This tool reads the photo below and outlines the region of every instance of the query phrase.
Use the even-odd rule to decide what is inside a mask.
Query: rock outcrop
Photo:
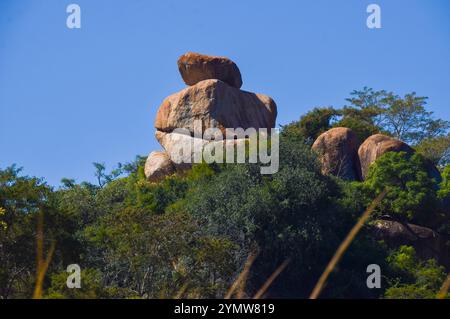
[[[226,57],[210,56],[190,52],[181,56],[178,61],[178,67],[181,75],[184,81],[187,85],[194,85],[204,80],[211,79],[218,79],[238,89],[242,87],[242,80],[240,71],[236,64]]]
[[[166,152],[156,151],[152,151],[149,155],[146,161],[144,170],[146,176],[149,181],[155,182],[160,180],[166,176],[173,174],[175,170],[171,160]]]
[[[415,153],[415,150],[407,144],[392,137],[381,134],[376,134],[369,137],[358,147],[358,141],[356,136],[350,129],[342,127],[337,127],[329,130],[319,136],[313,144],[312,149],[318,153],[322,166],[322,172],[340,177],[347,180],[364,180],[367,176],[370,166],[379,158],[386,153],[391,152],[405,152],[409,154]],[[440,183],[442,179],[439,171],[431,161],[426,161],[426,169],[430,177],[434,179],[436,183]]]
[[[213,148],[219,145],[224,149],[245,143],[245,138],[236,139],[233,135],[227,141],[226,129],[232,129],[241,128],[245,130],[251,128],[258,130],[262,128],[269,129],[275,127],[277,112],[277,107],[273,99],[266,95],[253,93],[241,90],[242,81],[240,72],[236,64],[227,58],[208,56],[195,53],[187,53],[179,58],[178,65],[183,80],[190,86],[167,97],[160,106],[155,119],[156,137],[164,149],[165,153],[151,153],[147,161],[145,170],[148,180],[156,180],[175,171],[180,171],[190,168],[190,163],[195,162],[194,145],[200,145],[200,149]],[[198,132],[202,133],[211,128],[218,128],[223,135],[224,140],[217,141],[204,139],[204,136],[198,136]],[[193,151],[177,152],[181,150],[190,149],[191,146]]]
[[[405,152],[411,154],[415,151],[411,147],[403,142],[394,138],[381,134],[375,134],[366,139],[363,143],[359,148],[358,153],[361,169],[362,179],[366,179],[369,169],[370,165],[373,163],[384,154],[388,152]]]
[[[347,180],[358,180],[360,175],[359,171],[358,148],[359,144],[357,136],[350,128],[338,127],[329,130],[319,136],[313,144],[312,148],[318,155],[322,165],[322,170],[323,174],[331,174]]]
[[[317,153],[322,166],[322,173],[331,174],[349,180],[364,180],[367,176],[370,166],[385,153],[392,152],[405,152],[411,155],[416,151],[405,143],[394,138],[380,134],[376,134],[369,137],[359,146],[356,136],[349,128],[332,128],[319,136],[311,148]],[[376,239],[383,240],[390,246],[395,247],[402,245],[410,245],[414,247],[419,258],[426,259],[434,258],[450,269],[450,246],[446,245],[449,238],[427,227],[396,221],[390,218],[375,221],[371,228],[372,234]],[[430,160],[425,167],[430,177],[439,183],[441,179],[440,173]],[[450,206],[448,199],[443,201],[443,206]]]
[[[385,241],[389,245],[393,247],[398,247],[402,245],[409,245],[414,247],[419,257],[425,260],[433,258],[437,260],[448,268],[450,267],[450,246],[446,245],[448,238],[445,238],[429,228],[412,224],[399,222],[391,220],[376,220],[372,228],[372,233],[376,239]]]

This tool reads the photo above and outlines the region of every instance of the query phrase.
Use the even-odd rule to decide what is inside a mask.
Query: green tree
[[[0,298],[29,298],[32,294],[34,285],[36,264],[36,238],[37,220],[40,215],[44,217],[44,247],[49,247],[52,241],[56,243],[56,249],[49,271],[69,261],[71,257],[81,253],[81,247],[73,235],[76,230],[76,221],[69,215],[57,209],[57,200],[54,191],[40,179],[20,175],[21,169],[13,166],[0,171],[0,207],[2,208],[1,225],[7,225],[0,230]]]
[[[437,198],[437,183],[428,175],[426,160],[418,154],[410,155],[404,152],[390,152],[385,154],[374,163],[370,167],[368,175],[362,186],[370,194],[370,198],[388,188],[388,193],[384,200],[378,206],[377,211],[382,214],[387,214],[400,219],[422,223],[430,223],[436,219],[436,213],[439,202]]]
[[[345,100],[351,104],[340,110],[341,118],[335,125],[352,129],[356,134],[360,140],[362,142],[371,135],[379,133],[383,130],[384,112],[387,107],[387,97],[391,94],[385,91],[375,91],[370,88],[365,87],[361,90],[355,90],[350,93],[350,97]]]
[[[433,112],[427,111],[426,108],[428,98],[418,96],[413,92],[406,95],[402,98],[397,95],[390,93],[385,97],[384,102],[386,106],[382,111],[382,120],[380,125],[382,129],[388,132],[394,137],[408,143],[416,145],[426,138],[433,138],[445,134],[448,130],[450,126],[450,122],[433,118]]]
[[[285,136],[294,135],[300,135],[307,143],[312,144],[320,134],[332,128],[332,123],[340,113],[331,107],[327,107],[325,108],[315,108],[300,118],[300,120],[291,123],[283,127],[283,131],[282,131]]]
[[[440,136],[432,138],[427,138],[421,141],[416,147],[417,152],[421,154],[428,159],[433,162],[433,164],[439,167],[444,167],[450,163],[450,134],[444,136]]]
[[[361,90],[353,91],[350,98],[346,100],[351,104],[343,109],[344,120],[348,118],[356,119],[375,130],[377,128],[382,132],[389,134],[396,138],[415,145],[420,143],[423,139],[430,139],[445,135],[450,127],[450,122],[440,119],[435,119],[432,112],[426,110],[426,107],[428,98],[417,96],[415,92],[406,94],[403,98],[390,92],[384,90],[378,91],[366,87]]]
[[[379,128],[383,127],[385,109],[389,108],[389,98],[393,94],[384,90],[379,91],[375,91],[371,88],[365,87],[361,90],[355,90],[350,93],[350,97],[345,100],[351,104],[348,106],[344,107],[344,116],[347,117],[359,119],[371,126]]]
[[[380,129],[370,121],[367,121],[357,115],[344,115],[342,119],[336,123],[333,127],[345,127],[351,129],[356,135],[361,143],[371,135],[379,133]],[[342,112],[347,112],[350,110],[346,109]]]

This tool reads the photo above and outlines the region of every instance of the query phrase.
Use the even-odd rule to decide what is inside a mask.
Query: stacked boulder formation
[[[227,129],[241,128],[245,130],[249,128],[259,129],[264,128],[270,129],[276,125],[277,107],[273,99],[266,95],[247,92],[240,89],[242,85],[242,79],[240,71],[236,64],[228,58],[203,55],[196,53],[188,53],[181,56],[178,61],[178,68],[182,78],[188,87],[167,97],[160,106],[157,112],[155,123],[156,132],[155,136],[165,151],[150,153],[145,166],[145,173],[149,181],[156,181],[179,170],[188,169],[193,161],[194,154],[176,154],[173,150],[185,143],[199,143],[203,147],[212,142],[196,135],[196,123],[201,123],[200,129],[203,134],[207,128],[219,128],[224,134]],[[223,143],[237,143],[234,139],[229,141],[224,139]],[[184,129],[181,133],[179,129]]]

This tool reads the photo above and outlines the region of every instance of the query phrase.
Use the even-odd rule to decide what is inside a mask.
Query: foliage
[[[444,267],[438,265],[436,261],[432,259],[425,261],[420,261],[416,256],[414,248],[407,246],[402,246],[397,250],[392,252],[388,259],[388,263],[394,273],[390,279],[390,286],[385,293],[385,297],[389,299],[435,299],[439,291],[447,276]],[[446,298],[450,298],[449,293]]]
[[[439,189],[438,195],[441,199],[445,199],[449,197],[450,195],[450,165],[447,165],[443,171],[442,176],[442,181],[440,185],[440,191]]]
[[[47,299],[88,299],[109,298],[123,296],[125,295],[123,289],[105,286],[102,280],[102,274],[97,269],[86,269],[81,271],[80,277],[82,278],[82,283],[81,288],[68,288],[66,283],[68,275],[67,272],[54,273],[51,277],[51,284],[44,298]]]
[[[81,247],[73,238],[73,233],[77,230],[75,220],[68,214],[57,209],[57,199],[54,191],[39,179],[25,176],[19,176],[21,170],[13,166],[0,171],[0,207],[2,207],[2,225],[7,225],[0,232],[0,262],[2,266],[0,270],[0,298],[7,298],[11,296],[22,297],[29,296],[33,288],[34,279],[36,251],[35,244],[37,218],[41,213],[45,219],[44,244],[47,248],[52,240],[58,243],[52,266],[57,266],[68,261],[74,255],[78,256],[81,252]]]
[[[380,131],[385,132],[400,140],[413,144],[417,144],[425,139],[429,139],[444,135],[450,127],[450,122],[439,119],[434,119],[432,112],[426,110],[428,97],[420,97],[414,92],[405,95],[403,98],[391,92],[383,91],[378,91],[365,87],[363,90],[351,92],[352,97],[346,100],[352,104],[347,108],[358,116],[362,120],[379,128]],[[350,116],[353,116],[350,112]]]
[[[390,215],[399,219],[421,223],[428,224],[436,217],[432,213],[437,210],[438,205],[437,192],[437,185],[433,179],[429,176],[424,158],[418,154],[410,155],[404,152],[388,152],[381,157],[370,167],[368,175],[362,186],[370,195],[376,194],[387,188],[388,192],[386,198],[382,201],[377,210],[380,214]]]
[[[223,278],[230,273],[233,269],[229,256],[235,247],[227,240],[203,235],[195,221],[188,215],[180,213],[158,215],[150,214],[143,209],[133,208],[128,208],[111,215],[107,215],[96,225],[87,229],[87,236],[93,244],[102,250],[103,262],[106,270],[105,281],[108,286],[126,287],[136,296],[151,298],[166,297],[174,296],[185,285],[194,286],[199,297],[217,297],[214,293],[223,292]]]
[[[7,225],[5,221],[1,220],[0,223],[0,230],[1,230],[5,231],[8,225]],[[4,208],[0,207],[0,218],[4,219],[3,218],[6,213],[6,210]]]
[[[364,120],[358,115],[351,115],[353,116],[346,115],[339,121],[335,125],[334,123],[334,127],[343,127],[350,128],[357,136],[359,141],[362,142],[370,136],[376,134],[380,132],[380,128],[375,125],[369,121]],[[345,108],[345,112],[349,111]]]
[[[440,120],[437,121],[432,119],[432,112],[426,111],[425,107],[428,97],[418,97],[414,91],[413,93],[407,94],[402,98],[391,93],[387,98],[389,106],[390,107],[384,110],[385,126],[390,133],[396,138],[405,141],[405,142],[415,144],[426,138],[434,137],[435,135],[448,128],[448,123]]]
[[[417,152],[421,154],[425,157],[432,161],[434,165],[441,167],[445,167],[446,165],[450,164],[450,134],[444,136],[440,136],[432,138],[428,138],[421,141],[416,147]]]
[[[339,113],[334,109],[330,107],[326,108],[315,108],[311,111],[301,117],[299,121],[290,123],[290,124],[283,127],[283,133],[286,137],[291,134],[294,135],[299,135],[303,137],[308,144],[312,144],[320,134],[331,128],[333,120],[337,117]]]

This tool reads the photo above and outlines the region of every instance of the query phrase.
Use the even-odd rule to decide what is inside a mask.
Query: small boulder
[[[384,154],[390,152],[405,152],[411,154],[415,152],[410,146],[403,142],[394,138],[381,134],[375,134],[366,139],[363,144],[359,147],[358,154],[361,167],[361,176],[363,180],[367,177],[370,165],[373,163]]]
[[[337,176],[347,180],[358,180],[359,175],[359,165],[357,153],[359,144],[356,134],[351,129],[342,127],[338,127],[329,130],[319,136],[313,144],[312,149],[318,154],[322,167],[322,173],[327,175],[329,174]]]
[[[169,175],[173,174],[176,171],[167,153],[162,151],[152,151],[149,155],[146,161],[144,171],[148,181],[154,182],[158,181]]]
[[[209,79],[218,79],[238,89],[242,87],[242,80],[240,71],[236,64],[226,57],[210,56],[190,52],[181,56],[178,60],[178,65],[179,71],[185,83],[191,86],[196,84],[201,81]]]

